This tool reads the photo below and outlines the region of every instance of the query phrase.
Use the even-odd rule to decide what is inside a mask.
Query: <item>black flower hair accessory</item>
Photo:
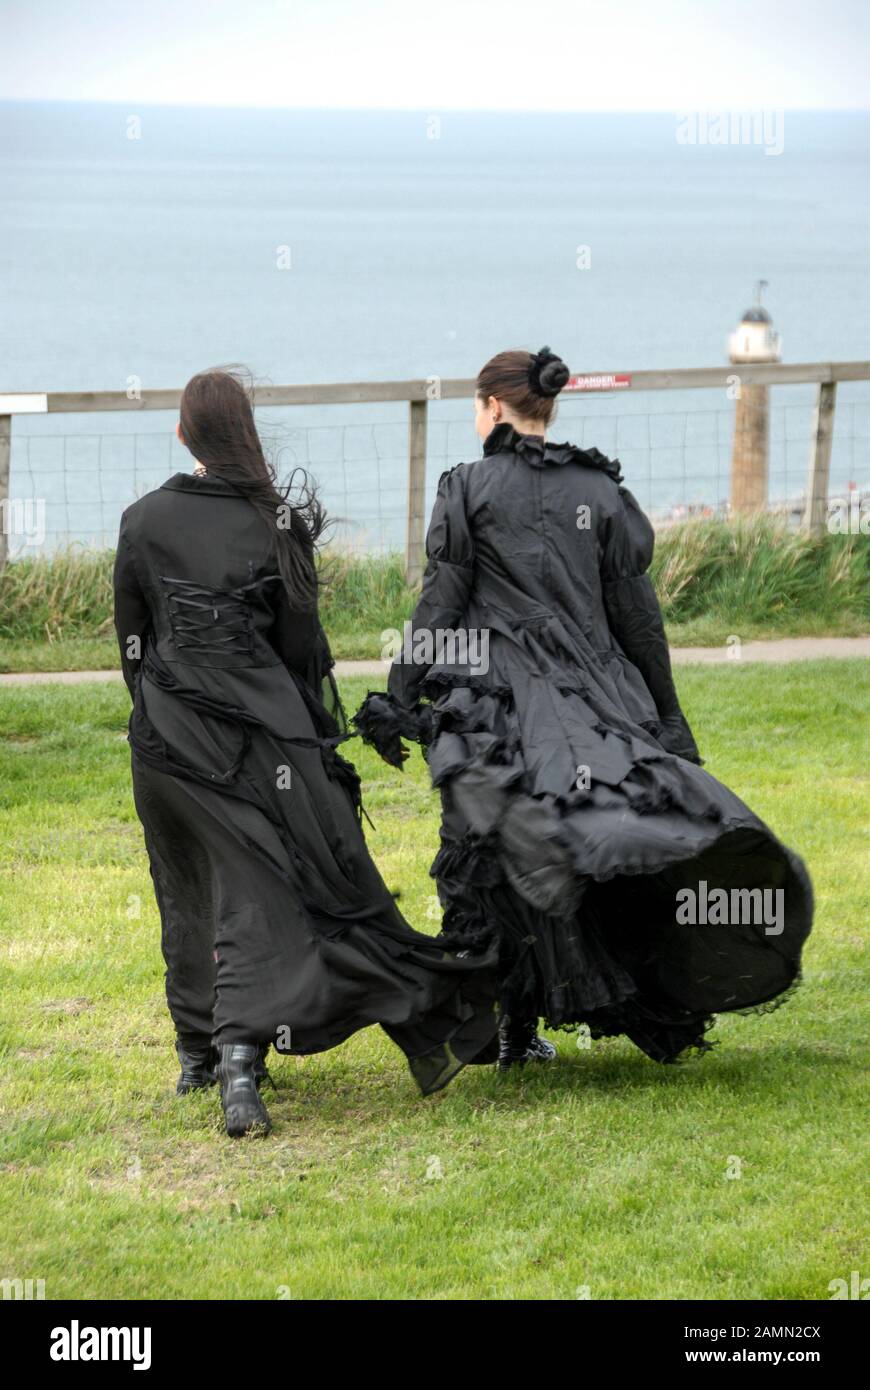
[[[533,355],[529,370],[529,385],[536,394],[550,398],[555,397],[562,389],[569,379],[570,373],[566,364],[546,346]]]

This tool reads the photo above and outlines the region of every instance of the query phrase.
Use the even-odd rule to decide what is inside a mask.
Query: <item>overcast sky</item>
[[[870,107],[870,0],[552,0],[237,0],[0,0],[0,97],[173,104],[424,109],[607,110],[853,109]]]

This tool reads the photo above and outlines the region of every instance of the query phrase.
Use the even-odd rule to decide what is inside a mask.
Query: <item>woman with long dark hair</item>
[[[647,572],[653,555],[654,530],[623,483],[619,463],[596,451],[546,441],[556,397],[570,377],[565,362],[546,349],[498,353],[481,371],[476,384],[476,424],[484,456],[441,477],[427,540],[428,565],[421,595],[402,649],[391,666],[388,695],[371,694],[357,715],[357,726],[388,762],[401,767],[405,737],[421,741],[442,800],[441,846],[432,868],[444,912],[442,941],[472,952],[497,948],[500,961],[500,1066],[554,1057],[555,1049],[536,1034],[540,1017],[552,1028],[587,1026],[592,1037],[624,1034],[654,1060],[667,1063],[710,1047],[705,1035],[718,1012],[767,1010],[783,999],[799,978],[801,947],[812,926],[812,892],[803,864],[737,797],[705,771],[675,691],[659,604]]]
[[[307,1054],[331,1048],[367,1024],[378,1023],[402,1049],[424,1095],[441,1088],[468,1062],[487,1059],[496,1040],[495,979],[489,962],[468,959],[408,927],[368,854],[361,828],[359,778],[337,749],[347,735],[327,641],[318,618],[316,552],[326,519],[311,487],[280,488],[261,446],[248,393],[235,374],[220,369],[197,374],[183,391],[178,434],[196,462],[193,474],[179,473],[123,513],[115,569],[115,619],[125,678],[134,701],[129,730],[135,802],[143,827],[161,921],[167,995],[181,1066],[179,1094],[218,1080],[229,1134],[267,1131],[271,1122],[258,1093],[269,1043],[282,1053]]]

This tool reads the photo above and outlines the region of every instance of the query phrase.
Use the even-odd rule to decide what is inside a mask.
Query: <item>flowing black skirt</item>
[[[163,665],[152,658],[138,680],[131,727],[133,785],[161,917],[168,1006],[179,1035],[191,1039],[271,1042],[280,1053],[309,1054],[333,1047],[374,1022],[401,1048],[423,1093],[440,1089],[468,1062],[492,1060],[496,1031],[494,959],[459,959],[450,945],[416,932],[406,923],[368,853],[359,817],[359,784],[354,770],[317,725],[311,698],[281,670],[222,672],[217,694],[211,670]]]
[[[625,1035],[655,1061],[667,1063],[710,1049],[705,1035],[721,1012],[766,1012],[784,1001],[799,983],[802,946],[811,929],[814,896],[805,866],[739,798],[700,766],[667,752],[657,740],[658,726],[636,672],[619,655],[554,670],[549,651],[526,635],[523,641],[493,643],[494,660],[487,676],[435,669],[422,687],[432,702],[407,711],[389,696],[371,694],[355,718],[360,730],[376,746],[394,748],[400,737],[419,737],[442,801],[441,845],[432,867],[444,913],[442,940],[453,947],[498,954],[500,1004],[509,1017],[543,1019],[551,1028],[587,1027],[592,1037]]]

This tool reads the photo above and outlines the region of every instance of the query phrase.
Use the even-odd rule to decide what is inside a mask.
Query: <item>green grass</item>
[[[792,531],[773,517],[754,517],[727,524],[717,521],[687,523],[659,535],[651,571],[672,636],[679,630],[684,645],[700,641],[718,646],[732,632],[745,639],[805,635],[853,635],[870,630],[870,550],[863,535],[810,537],[801,531]]]
[[[870,548],[863,537],[826,535],[819,541],[788,530],[771,518],[760,518],[728,526],[720,522],[691,522],[660,533],[652,571],[660,596],[671,642],[675,645],[721,645],[735,632],[744,640],[792,636],[857,635],[870,632]],[[73,548],[54,557],[16,561],[0,573],[0,672],[111,669],[119,665],[111,618],[113,552],[90,552]],[[412,614],[417,593],[405,583],[401,556],[359,557],[334,550],[324,555],[321,613],[337,659],[376,659],[382,650],[381,632],[400,627]]]
[[[781,1010],[763,1018],[720,1018],[714,1053],[679,1068],[658,1067],[622,1038],[579,1050],[571,1035],[556,1035],[558,1062],[500,1079],[492,1068],[468,1068],[442,1095],[420,1100],[400,1052],[374,1027],[320,1057],[274,1061],[277,1094],[265,1092],[276,1130],[270,1140],[231,1142],[222,1133],[217,1095],[174,1097],[176,1066],[163,996],[158,919],[129,787],[125,690],[106,686],[21,688],[0,695],[5,876],[0,914],[3,1011],[0,1082],[0,1273],[46,1280],[47,1298],[226,1297],[490,1299],[596,1299],[826,1299],[830,1281],[861,1269],[867,1155],[860,1116],[867,1089],[866,865],[867,769],[863,716],[870,691],[870,663],[680,669],[678,684],[709,770],[733,786],[809,862],[819,911],[805,957],[805,984]],[[417,752],[402,776],[353,743],[371,817],[370,846],[413,925],[434,932],[429,864],[436,848],[437,808]],[[345,683],[346,700],[354,708],[367,682]],[[733,1157],[743,1165],[740,1179],[725,1177]]]

